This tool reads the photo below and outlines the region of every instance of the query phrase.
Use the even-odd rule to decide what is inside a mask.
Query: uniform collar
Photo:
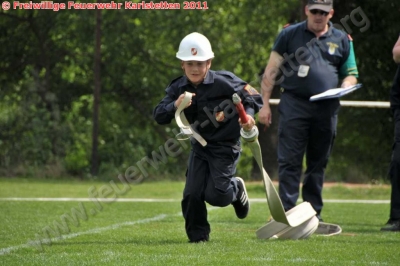
[[[209,70],[205,78],[201,84],[210,84],[214,83],[214,79],[215,73],[213,70]],[[187,85],[191,84],[187,77],[185,76],[183,76],[183,77],[179,84],[179,87],[183,87]]]
[[[331,36],[332,34],[333,27],[333,23],[330,21],[328,21],[328,31],[320,37],[325,36]],[[307,31],[315,35],[314,33],[310,31],[307,27],[307,20],[303,21],[303,22],[301,26],[304,31]]]
[[[209,70],[203,82],[203,84],[210,84],[214,83],[214,79],[215,73],[213,70]]]

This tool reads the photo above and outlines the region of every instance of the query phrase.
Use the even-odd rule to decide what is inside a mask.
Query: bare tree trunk
[[[100,102],[101,80],[101,22],[102,24],[101,10],[97,9],[96,12],[95,42],[94,67],[94,91],[93,114],[93,120],[92,143],[91,166],[91,175],[97,175],[99,168],[98,147],[99,125],[99,108]]]
[[[306,6],[308,1],[306,0],[301,0],[302,2],[300,9],[300,21],[304,21],[303,20],[307,19],[305,12],[305,6]]]

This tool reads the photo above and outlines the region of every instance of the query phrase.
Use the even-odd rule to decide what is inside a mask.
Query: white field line
[[[117,229],[123,226],[129,226],[137,224],[148,223],[154,221],[158,221],[163,219],[167,217],[167,215],[163,214],[147,219],[121,223],[116,224],[105,227],[96,228],[86,231],[75,233],[68,234],[64,235],[61,235],[61,237],[52,238],[49,242],[54,242],[68,239],[80,236],[82,235],[99,233],[105,231],[116,229]],[[34,242],[36,241],[31,241],[29,242],[21,245],[8,247],[6,248],[0,249],[0,255],[8,254],[12,251],[23,248],[31,247],[35,244]]]
[[[12,197],[10,198],[0,198],[0,201],[54,201],[58,201],[63,202],[61,201],[70,202],[88,202],[92,201],[107,202],[177,202],[181,200],[179,199],[163,199],[141,198],[113,198],[115,199],[107,198],[54,198],[24,198]]]
[[[344,204],[351,203],[370,204],[389,204],[390,202],[390,200],[366,200],[348,199],[324,199],[323,202],[326,203],[346,203]],[[267,200],[265,199],[258,198],[254,199],[250,199],[251,202],[259,203],[260,202],[267,202]],[[298,203],[300,203],[303,201],[299,200]]]
[[[154,217],[135,221],[131,221],[115,224],[109,226],[96,228],[89,230],[81,232],[74,233],[63,235],[60,237],[56,237],[47,241],[51,243],[59,241],[73,238],[78,237],[82,235],[95,234],[111,230],[118,229],[123,226],[130,226],[138,224],[150,223],[151,222],[163,220],[169,216],[181,216],[182,214],[180,211],[178,214],[172,215],[161,214]],[[27,248],[32,247],[36,244],[41,244],[36,241],[29,241],[25,244],[23,244],[0,249],[0,256],[4,255],[16,250],[23,248]],[[217,207],[206,208],[210,211],[219,208]]]
[[[79,202],[89,202],[95,200],[101,202],[180,202],[182,199],[166,199],[144,198],[118,198],[110,199],[104,198],[106,199],[96,198],[97,199],[89,198],[29,198],[12,197],[8,198],[0,198],[0,201],[45,201],[43,202],[49,201]],[[326,203],[351,203],[374,204],[386,204],[390,203],[390,200],[363,200],[341,199],[324,199],[323,201]],[[249,201],[253,203],[263,202],[267,202],[266,198],[254,198]]]

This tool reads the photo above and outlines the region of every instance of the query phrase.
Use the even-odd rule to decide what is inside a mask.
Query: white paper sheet
[[[362,87],[362,84],[356,84],[356,85],[344,88],[336,88],[330,89],[322,93],[314,95],[311,98],[310,96],[310,101],[316,101],[321,100],[334,98],[338,98],[348,94]]]

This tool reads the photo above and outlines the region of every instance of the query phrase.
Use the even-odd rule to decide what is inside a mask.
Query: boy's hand
[[[181,94],[178,99],[174,102],[175,109],[177,109],[180,105],[182,102],[185,96],[185,94]],[[190,106],[192,104],[192,100],[191,99],[185,107],[186,108]],[[197,94],[193,93],[192,92],[192,97],[193,97]]]
[[[247,115],[247,120],[248,120],[246,124],[242,123],[240,117],[239,119],[239,123],[244,130],[246,131],[250,131],[253,127],[255,124],[255,120],[249,115]]]

